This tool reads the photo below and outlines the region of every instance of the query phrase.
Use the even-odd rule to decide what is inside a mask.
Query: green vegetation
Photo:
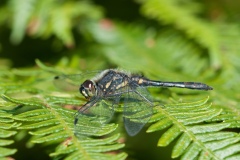
[[[240,2],[217,0],[199,2],[191,0],[149,0],[127,1],[104,1],[74,0],[9,0],[0,2],[0,107],[0,159],[65,159],[69,160],[76,159],[98,160],[115,159],[190,159],[240,159],[240,138],[239,134],[240,120],[239,94],[240,70],[240,45],[239,10]],[[155,101],[154,114],[141,133],[134,137],[129,137],[124,130],[121,113],[122,108],[120,104],[112,121],[103,126],[94,125],[89,117],[80,122],[82,132],[74,136],[74,116],[77,108],[87,101],[77,92],[68,92],[60,90],[53,85],[53,76],[64,74],[77,74],[87,70],[102,70],[109,68],[119,68],[136,73],[140,73],[151,79],[167,81],[195,81],[205,83],[213,87],[213,91],[199,91],[184,89],[169,89],[165,88],[149,89]]]

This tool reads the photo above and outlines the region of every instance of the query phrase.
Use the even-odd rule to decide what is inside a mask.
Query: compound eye
[[[87,80],[81,85],[83,86],[87,89],[91,90],[94,86],[93,82],[89,80]]]
[[[95,87],[93,82],[89,80],[87,80],[84,82],[83,83],[80,87],[80,89],[79,89],[81,94],[86,98],[88,99],[89,98],[93,96],[95,92]]]

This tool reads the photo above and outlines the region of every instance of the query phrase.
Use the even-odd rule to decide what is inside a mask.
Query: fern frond
[[[22,124],[15,122],[12,118],[12,114],[7,113],[6,111],[0,110],[0,159],[3,159],[7,157],[12,155],[17,152],[17,149],[9,148],[7,148],[7,146],[13,144],[14,142],[13,140],[9,140],[10,137],[14,136],[17,132],[11,129],[15,129],[15,128],[20,126]],[[1,107],[5,106],[5,103],[1,101],[0,103]]]
[[[18,129],[27,129],[32,131],[28,132],[33,135],[32,142],[35,143],[45,143],[49,142],[56,143],[62,142],[56,149],[56,151],[49,155],[56,157],[65,157],[65,159],[125,159],[127,154],[123,153],[108,154],[105,152],[113,152],[122,148],[125,144],[116,143],[120,136],[119,134],[115,134],[109,137],[103,138],[89,138],[92,136],[104,136],[112,132],[116,129],[117,125],[115,124],[107,124],[101,127],[92,125],[88,123],[92,117],[88,117],[88,119],[82,121],[77,125],[81,125],[81,133],[77,133],[77,136],[75,136],[74,129],[74,117],[75,111],[66,109],[61,106],[61,104],[70,104],[69,102],[78,103],[76,102],[69,98],[69,101],[60,97],[52,97],[48,96],[40,98],[37,102],[35,98],[25,99],[21,99],[21,100],[8,97],[7,95],[2,95],[4,99],[12,103],[20,104],[26,106],[33,106],[37,107],[36,109],[29,111],[13,116],[13,120],[14,119],[23,123]],[[79,105],[82,101],[78,101]]]
[[[74,42],[72,33],[71,32],[71,28],[72,28],[71,24],[71,20],[70,18],[72,13],[71,12],[71,8],[75,8],[72,6],[68,5],[64,5],[61,7],[55,8],[52,12],[51,22],[54,34],[60,39],[68,46],[74,46]],[[74,5],[73,3],[72,5]],[[62,27],[59,27],[60,26]]]
[[[11,8],[13,13],[14,13],[12,29],[11,37],[11,41],[15,44],[17,44],[23,39],[27,26],[29,19],[34,9],[34,6],[36,2],[36,0],[28,0],[20,2],[21,1],[15,0],[11,0],[9,1],[9,5]]]
[[[74,47],[74,40],[72,30],[77,25],[80,24],[75,21],[83,21],[84,18],[80,19],[79,17],[84,17],[90,20],[96,20],[102,17],[102,12],[100,7],[96,6],[92,3],[85,1],[59,1],[57,4],[55,0],[44,0],[40,1],[32,0],[27,0],[23,2],[20,2],[16,0],[10,0],[9,3],[9,8],[8,12],[13,13],[11,18],[12,20],[12,27],[11,40],[15,45],[21,42],[27,31],[31,35],[35,36],[40,36],[45,38],[54,35],[63,42],[66,46],[70,47]],[[87,13],[91,12],[91,14]]]
[[[218,67],[222,65],[222,61],[223,61],[219,55],[220,51],[219,44],[219,36],[212,25],[211,24],[197,18],[190,12],[183,6],[178,4],[182,3],[177,0],[163,1],[165,0],[147,0],[149,1],[144,1],[142,8],[142,13],[151,18],[157,19],[159,21],[165,24],[168,24],[173,25],[178,29],[184,31],[189,38],[194,39],[200,44],[204,47],[208,49],[210,52],[212,66]]]
[[[101,17],[102,15],[100,8],[86,1],[65,1],[61,3],[55,3],[55,1],[50,0],[42,0],[44,1],[39,1],[36,6],[35,13],[33,16],[32,23],[33,21],[34,25],[31,29],[32,33],[33,34],[41,36],[49,36],[52,34],[54,35],[62,41],[65,45],[69,47],[73,47],[74,45],[74,41],[73,37],[72,30],[77,23],[74,22],[83,20],[78,18],[81,17],[86,17],[90,19]],[[88,14],[90,12],[93,14]]]
[[[166,129],[165,133],[161,137],[158,142],[158,146],[166,146],[175,140],[177,140],[172,152],[172,158],[176,158],[181,156],[181,159],[223,159],[229,156],[240,156],[235,154],[240,151],[238,147],[240,144],[240,136],[236,133],[223,130],[231,127],[231,123],[229,122],[218,121],[214,122],[209,122],[209,120],[216,118],[221,115],[223,109],[211,107],[211,105],[207,104],[207,99],[205,99],[194,103],[185,103],[166,105],[162,107],[156,107],[155,109],[157,113],[153,115],[150,121],[155,123],[148,128],[147,132],[155,132],[161,130]],[[231,147],[232,151],[226,153]]]

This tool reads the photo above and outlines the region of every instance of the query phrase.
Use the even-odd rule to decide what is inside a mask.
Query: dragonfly
[[[81,129],[78,124],[84,116],[95,116],[95,123],[99,124],[100,126],[107,123],[111,120],[114,113],[114,109],[120,104],[124,105],[123,106],[123,112],[122,110],[124,126],[129,136],[134,136],[139,133],[144,126],[149,120],[153,114],[153,99],[150,94],[148,90],[149,87],[172,87],[185,88],[199,90],[212,90],[213,88],[203,83],[197,82],[167,82],[161,81],[151,80],[143,76],[135,74],[118,69],[107,69],[96,73],[92,76],[88,73],[77,75],[66,75],[56,76],[55,79],[56,81],[63,80],[68,80],[77,81],[78,89],[82,96],[84,96],[87,101],[78,111],[75,117],[74,121],[75,129],[75,133],[79,132]],[[90,78],[85,79],[86,74]]]

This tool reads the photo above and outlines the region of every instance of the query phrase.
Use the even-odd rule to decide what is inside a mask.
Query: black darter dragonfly
[[[147,89],[149,87],[173,87],[193,89],[200,90],[212,90],[213,88],[205,84],[196,82],[167,82],[150,80],[142,76],[136,75],[129,73],[116,69],[109,69],[100,72],[92,78],[86,80],[82,83],[78,81],[80,87],[79,88],[80,93],[88,100],[79,110],[75,118],[74,122],[75,128],[75,133],[82,129],[76,126],[83,116],[93,115],[97,115],[96,121],[100,124],[106,124],[112,117],[114,112],[114,108],[121,103],[123,103],[123,117],[125,128],[127,132],[131,137],[137,134],[149,120],[153,113],[153,102],[150,94]],[[63,79],[67,79],[74,80],[76,76],[81,77],[79,78],[84,79],[85,74],[78,75],[69,75],[56,76],[55,80]],[[101,104],[102,109],[95,109]]]

